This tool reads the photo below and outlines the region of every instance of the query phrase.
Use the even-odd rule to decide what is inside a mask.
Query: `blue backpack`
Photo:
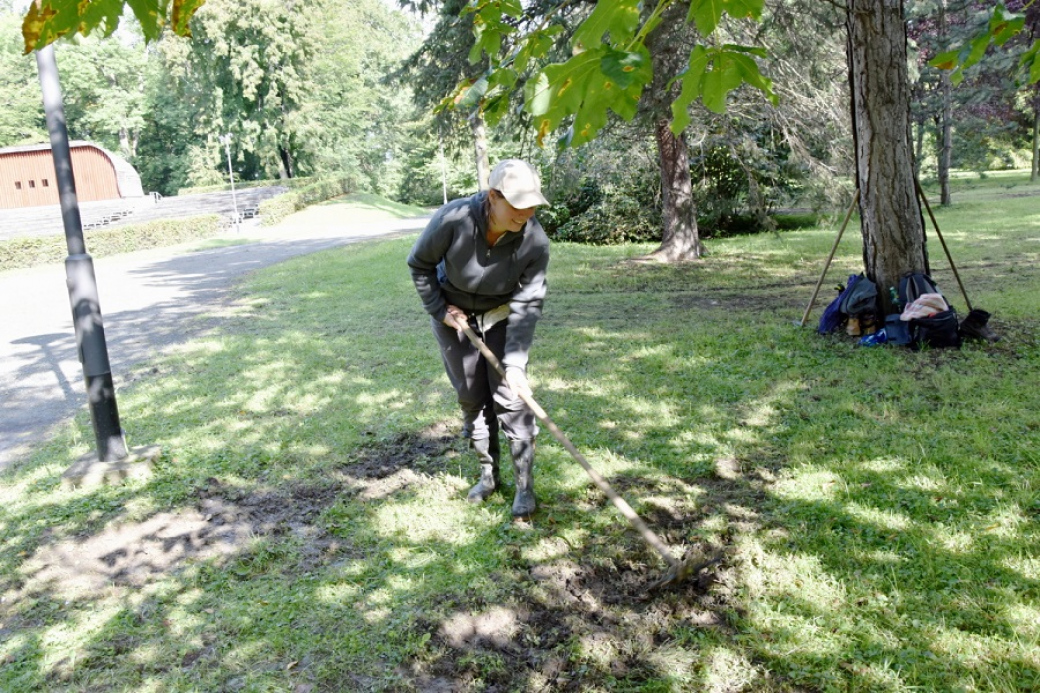
[[[838,287],[839,294],[826,308],[821,316],[817,330],[819,334],[828,334],[837,330],[844,324],[848,317],[842,310],[857,283],[863,278],[863,274],[850,275],[846,284]]]

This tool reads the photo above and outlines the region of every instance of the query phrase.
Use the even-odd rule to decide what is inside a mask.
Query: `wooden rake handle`
[[[647,544],[657,551],[673,571],[679,571],[682,567],[680,562],[665,543],[650,528],[625,500],[617,494],[606,480],[591,466],[580,452],[543,409],[531,396],[525,393],[515,393],[568,452],[583,468],[598,488],[606,495],[622,514],[637,530]],[[505,380],[505,370],[496,356],[465,322],[456,319],[456,325],[461,325],[461,329],[467,337],[501,376]]]

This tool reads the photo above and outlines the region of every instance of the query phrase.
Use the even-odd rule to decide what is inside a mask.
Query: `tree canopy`
[[[80,4],[39,0],[22,20],[24,45],[2,45],[0,145],[42,139],[33,67],[16,53],[64,35],[58,53],[72,136],[92,138],[132,159],[150,188],[172,193],[182,186],[226,182],[226,155],[217,138],[229,132],[235,177],[246,180],[336,171],[357,177],[362,187],[435,201],[443,191],[466,192],[477,177],[457,163],[486,120],[492,154],[531,156],[554,168],[549,180],[574,207],[554,214],[568,224],[595,199],[641,213],[637,228],[662,211],[664,184],[619,163],[635,152],[668,148],[655,122],[684,138],[688,161],[675,160],[674,171],[690,170],[694,203],[685,213],[716,223],[746,209],[766,222],[765,209],[786,199],[785,192],[816,190],[833,205],[848,200],[851,146],[842,6],[805,0],[573,1],[418,0],[410,4],[441,13],[440,40],[401,71],[401,62],[420,41],[415,26],[389,16],[385,2],[246,0],[158,6],[150,14],[114,0]],[[909,0],[911,79],[918,176],[935,170],[942,115],[941,82],[960,64],[950,126],[954,165],[984,166],[1000,148],[1019,147],[1035,122],[1036,35],[1028,18],[1039,10],[1031,1]],[[941,6],[950,16],[949,40],[937,40],[935,16]],[[577,162],[609,177],[590,182]],[[401,78],[390,87],[383,76],[394,72]],[[580,154],[563,156],[554,142]]]

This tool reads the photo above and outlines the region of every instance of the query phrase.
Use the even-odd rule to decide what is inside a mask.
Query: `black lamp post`
[[[71,155],[56,61],[52,45],[37,50],[36,56],[47,126],[49,133],[68,251],[65,263],[67,283],[79,355],[83,368],[89,405],[97,446],[97,461],[103,463],[103,469],[90,469],[89,459],[75,466],[64,476],[81,483],[88,476],[99,476],[107,480],[113,472],[119,477],[127,476],[126,463],[140,459],[138,454],[130,455],[120,423],[92,259],[86,249],[73,173]],[[157,453],[157,448],[147,448],[146,457],[153,458]]]
[[[230,145],[232,138],[231,133],[218,136],[219,140],[225,147],[227,158],[230,186],[232,196],[234,211],[234,222],[236,231],[240,231],[240,217],[238,211],[231,157],[230,149]]]
[[[128,454],[119,418],[92,260],[86,250],[72,167],[71,156],[58,74],[53,45],[36,51],[37,63],[63,221],[69,255],[65,260],[67,282],[80,361],[83,367],[99,459],[104,462],[113,462],[126,458]]]

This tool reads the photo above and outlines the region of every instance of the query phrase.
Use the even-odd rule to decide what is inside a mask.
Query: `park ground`
[[[859,234],[846,233],[809,321],[799,324],[837,232],[838,217],[812,228],[711,241],[704,260],[671,267],[638,261],[652,246],[593,247],[554,244],[547,312],[538,330],[531,373],[536,397],[594,466],[677,553],[712,564],[674,588],[646,591],[666,568],[555,440],[541,436],[535,482],[542,508],[531,523],[510,522],[511,485],[480,507],[463,500],[476,466],[459,439],[456,407],[403,261],[412,238],[375,241],[298,258],[250,276],[223,310],[221,328],[137,366],[120,387],[120,408],[133,445],[161,446],[152,476],[94,488],[65,489],[60,474],[94,442],[82,415],[0,481],[0,689],[64,691],[991,691],[1040,690],[1040,460],[1035,442],[1040,424],[1040,188],[1010,174],[958,179],[953,206],[935,214],[972,306],[990,310],[1001,341],[942,351],[862,346],[844,334],[819,336],[812,327],[837,284],[860,267]],[[929,245],[934,276],[962,314],[967,304],[933,231]]]

